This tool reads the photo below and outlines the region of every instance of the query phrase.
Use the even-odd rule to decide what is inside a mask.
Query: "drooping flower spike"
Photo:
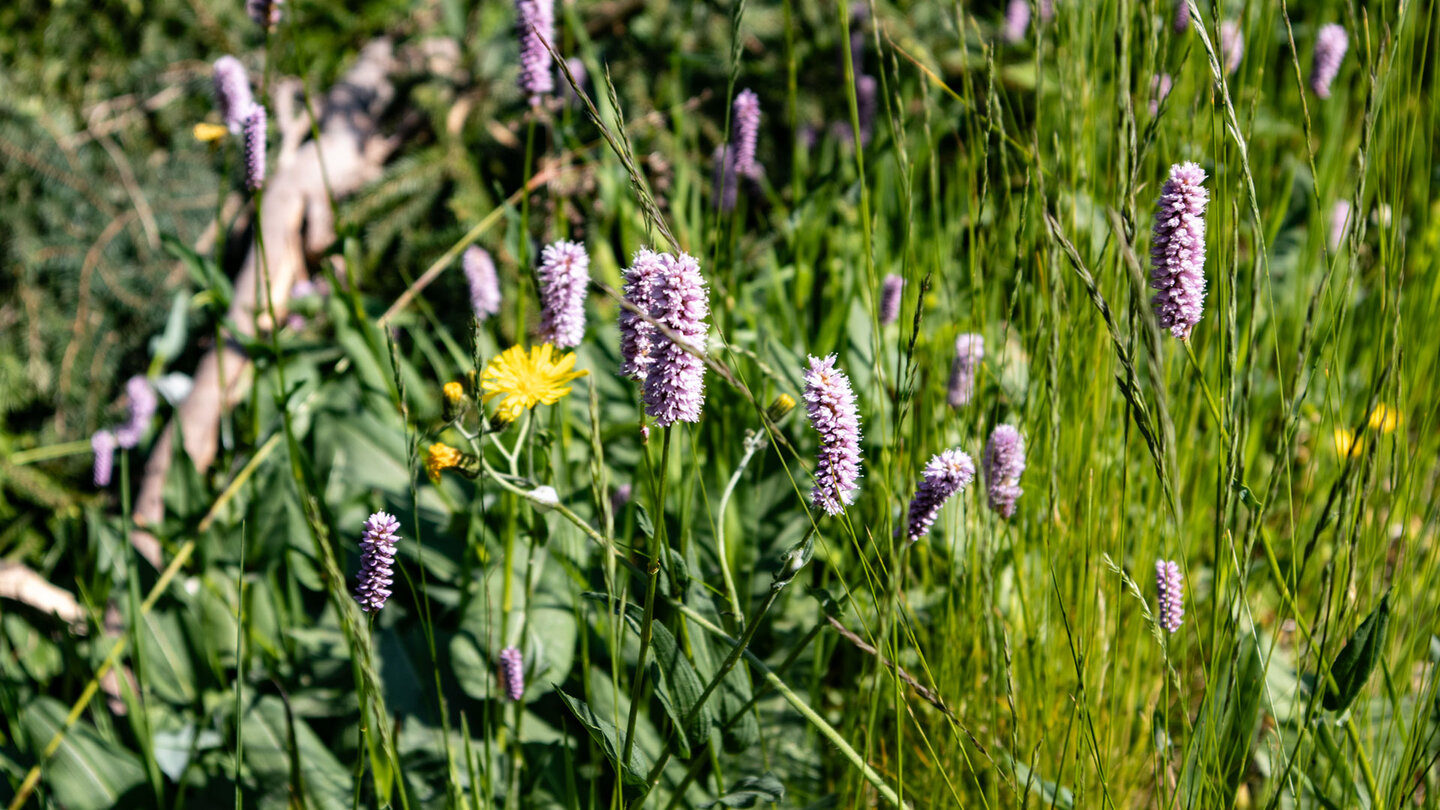
[[[832,354],[822,359],[811,356],[806,374],[803,398],[811,425],[821,437],[815,473],[815,484],[812,494],[814,505],[831,515],[841,514],[855,499],[859,486],[861,454],[860,449],[861,427],[856,398],[847,375],[835,367],[836,356]]]
[[[583,341],[586,320],[584,304],[590,279],[588,254],[583,245],[577,242],[559,241],[544,248],[537,274],[541,304],[541,318],[539,333],[541,340],[562,349],[577,346]]]
[[[914,543],[926,535],[936,519],[941,508],[948,499],[969,486],[975,476],[975,467],[969,455],[955,447],[936,455],[927,463],[920,483],[909,507],[908,514],[907,541]]]
[[[391,594],[391,586],[393,582],[393,564],[399,521],[393,516],[382,511],[372,514],[366,521],[360,543],[361,553],[361,565],[355,594],[355,598],[362,611],[373,613],[382,609]]]
[[[1198,164],[1187,162],[1172,166],[1159,198],[1154,219],[1151,253],[1151,286],[1156,292],[1152,299],[1161,328],[1167,329],[1177,338],[1186,340],[1203,315],[1206,287],[1204,272],[1205,252],[1205,214],[1209,193],[1203,185],[1206,175]]]

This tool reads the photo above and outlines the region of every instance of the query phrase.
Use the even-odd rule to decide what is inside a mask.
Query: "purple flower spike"
[[[956,355],[953,362],[948,389],[948,402],[951,407],[957,408],[967,405],[973,397],[976,371],[984,356],[984,338],[978,334],[967,333],[957,336],[955,343]]]
[[[887,326],[898,320],[902,302],[902,295],[905,281],[902,276],[893,273],[887,275],[883,280],[879,310],[880,314],[880,326]]]
[[[247,72],[242,63],[234,57],[226,55],[216,60],[213,66],[213,84],[216,107],[232,134],[239,134],[243,126],[245,116],[254,102]]]
[[[1054,0],[1039,0],[1038,5],[1039,16],[1042,22],[1047,23],[1053,19],[1054,15]]]
[[[859,485],[861,455],[860,451],[861,429],[855,394],[845,373],[835,367],[836,356],[832,354],[823,359],[810,356],[803,396],[811,425],[820,434],[821,444],[818,454],[813,495],[814,505],[831,515],[839,515],[854,501]]]
[[[1161,625],[1168,633],[1175,633],[1180,627],[1183,620],[1183,581],[1177,565],[1174,561],[1158,560],[1156,564],[1156,576],[1158,595],[1158,617]]]
[[[584,336],[586,318],[584,304],[590,278],[588,270],[589,256],[581,243],[560,241],[549,245],[542,251],[540,267],[537,272],[542,307],[539,333],[542,340],[562,349],[579,345]]]
[[[474,317],[482,321],[500,312],[501,296],[495,265],[489,253],[482,248],[472,245],[464,253],[462,259],[462,270],[467,280]]]
[[[1175,0],[1175,5],[1174,30],[1177,32],[1184,32],[1188,30],[1190,23],[1190,12],[1186,0]]]
[[[735,164],[734,147],[722,144],[717,146],[712,154],[713,178],[716,206],[722,211],[727,213],[733,210],[737,201],[738,179]]]
[[[1209,194],[1202,184],[1206,178],[1204,170],[1192,161],[1172,166],[1169,177],[1162,189],[1154,219],[1151,255],[1151,286],[1156,292],[1152,300],[1161,327],[1169,330],[1177,338],[1185,340],[1202,317],[1206,292],[1204,272],[1205,250],[1205,211]]]
[[[1173,85],[1172,78],[1167,72],[1152,77],[1151,88],[1151,97],[1149,103],[1149,112],[1152,117],[1158,115],[1160,105],[1169,95]]]
[[[708,326],[705,320],[709,315],[708,292],[697,259],[682,252],[678,258],[669,254],[661,254],[663,269],[651,289],[652,301],[650,315],[658,323],[674,333],[684,345],[674,342],[658,331],[652,336],[651,363],[644,380],[643,398],[647,414],[662,428],[677,422],[699,422],[704,398],[705,355]]]
[[[756,156],[761,113],[758,96],[752,90],[746,89],[738,93],[733,102],[734,134],[734,169],[737,174],[747,177],[754,177],[757,173]]]
[[[130,449],[138,445],[150,423],[157,409],[158,401],[154,391],[145,377],[138,375],[129,379],[126,384],[126,394],[129,400],[129,413],[126,423],[115,430],[115,439],[120,448]]]
[[[547,43],[554,45],[555,29],[553,0],[517,0],[520,73],[518,82],[521,90],[529,94],[529,101],[532,106],[539,106],[542,96],[553,93],[555,85]]]
[[[1239,25],[1233,21],[1226,21],[1221,23],[1220,32],[1220,54],[1227,74],[1234,74],[1239,67],[1244,51],[1244,41]]]
[[[1338,24],[1329,24],[1322,27],[1318,32],[1314,50],[1310,83],[1311,89],[1319,98],[1326,99],[1330,97],[1330,86],[1338,71],[1348,48],[1348,36],[1344,27]]]
[[[1349,201],[1344,199],[1338,199],[1331,208],[1327,241],[1328,247],[1332,253],[1338,251],[1345,238],[1349,224],[1351,207]]]
[[[523,658],[520,650],[512,646],[504,648],[499,655],[498,677],[501,691],[504,699],[510,702],[519,702],[523,697],[525,688]]]
[[[975,468],[970,456],[957,448],[944,451],[934,456],[926,465],[921,482],[909,506],[907,540],[913,543],[927,535],[941,508],[948,499],[968,486],[974,480]]]
[[[259,191],[264,185],[266,174],[267,114],[264,106],[253,102],[243,124],[243,144],[245,164],[245,182],[248,189],[253,192]]]
[[[1024,493],[1018,483],[1026,465],[1024,439],[1012,425],[1003,424],[996,427],[990,437],[985,450],[984,466],[989,508],[1007,519],[1013,516],[1017,499]]]
[[[857,111],[860,124],[860,142],[862,146],[868,145],[873,135],[874,123],[878,108],[878,96],[879,88],[878,81],[873,75],[862,75],[856,79]]]
[[[362,611],[373,613],[382,609],[391,594],[390,587],[393,581],[393,565],[399,522],[394,516],[382,511],[373,514],[367,519],[360,544],[361,552],[361,564],[355,596]]]
[[[91,444],[94,458],[93,465],[93,483],[98,489],[108,487],[112,479],[114,457],[118,444],[116,437],[111,431],[102,429],[92,435]]]
[[[622,309],[619,316],[621,373],[633,380],[643,381],[653,360],[652,349],[656,333],[655,329],[638,314],[627,309]],[[636,253],[629,268],[625,271],[623,292],[627,301],[648,315],[655,306],[654,290],[666,267],[662,255],[642,247]]]
[[[1007,7],[1003,32],[1003,38],[1010,43],[1017,43],[1023,40],[1029,26],[1031,11],[1027,0],[1010,0]]]

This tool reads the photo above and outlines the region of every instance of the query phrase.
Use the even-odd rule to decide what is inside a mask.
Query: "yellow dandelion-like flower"
[[[531,348],[528,352],[519,346],[512,347],[491,361],[481,374],[482,399],[486,402],[504,395],[495,415],[505,421],[514,421],[525,411],[539,404],[554,404],[573,390],[566,383],[589,373],[585,370],[572,371],[576,361],[574,353],[565,353],[553,358],[554,347],[548,343]]]
[[[1379,430],[1385,433],[1391,433],[1397,428],[1401,421],[1400,413],[1396,410],[1388,407],[1383,403],[1378,403],[1369,416],[1369,427],[1373,430]]]
[[[460,451],[446,444],[437,442],[431,445],[427,451],[425,465],[428,474],[432,481],[438,481],[442,470],[456,467],[462,460],[462,455]]]
[[[1350,430],[1342,428],[1335,428],[1333,438],[1337,452],[1341,458],[1345,458],[1349,456],[1354,452],[1358,452],[1362,445]]]
[[[197,141],[206,142],[212,142],[217,141],[225,137],[229,132],[226,126],[204,122],[194,125],[193,130],[193,135]]]

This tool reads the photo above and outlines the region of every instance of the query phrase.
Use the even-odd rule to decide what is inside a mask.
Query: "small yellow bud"
[[[766,414],[770,421],[778,423],[786,417],[796,406],[796,400],[790,395],[786,393],[778,394],[767,409]]]
[[[464,390],[462,386],[459,382],[452,381],[445,384],[442,389],[445,399],[452,403],[458,403],[464,396]]]
[[[193,135],[196,140],[202,142],[212,142],[217,141],[225,137],[228,133],[228,129],[224,126],[216,124],[202,122],[196,124],[193,128]]]
[[[443,400],[442,415],[445,422],[450,422],[460,417],[466,409],[467,400],[464,388],[459,382],[452,381],[445,384],[442,389]]]
[[[1358,453],[1363,445],[1348,429],[1338,428],[1334,430],[1333,438],[1338,455],[1343,459],[1348,457],[1353,453]]]
[[[1396,410],[1388,407],[1383,403],[1377,403],[1375,409],[1371,412],[1368,423],[1371,430],[1379,430],[1385,433],[1391,433],[1397,428],[1401,420],[1400,413]]]

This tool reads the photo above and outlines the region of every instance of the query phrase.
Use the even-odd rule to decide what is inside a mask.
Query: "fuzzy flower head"
[[[708,291],[697,260],[687,253],[677,256],[662,254],[663,272],[658,276],[652,290],[651,318],[675,334],[680,343],[671,340],[662,333],[653,334],[652,361],[644,380],[643,398],[646,411],[659,427],[667,427],[677,421],[698,422],[702,411],[704,392],[706,338],[708,333]]]
[[[1190,14],[1188,5],[1186,0],[1174,0],[1175,6],[1175,12],[1173,25],[1174,29],[1177,33],[1187,31],[1190,24]]]
[[[1177,563],[1173,561],[1158,560],[1156,564],[1156,576],[1158,595],[1158,618],[1162,628],[1170,633],[1176,632],[1181,626],[1183,619],[1183,581]]]
[[[373,613],[381,610],[392,593],[390,589],[393,582],[393,562],[399,522],[394,516],[382,511],[371,515],[365,523],[360,543],[361,555],[361,566],[354,596],[362,611]]]
[[[498,678],[502,697],[509,702],[519,702],[523,697],[525,688],[523,658],[520,650],[512,646],[503,649],[499,655]]]
[[[137,375],[130,378],[126,384],[126,395],[129,401],[129,409],[127,421],[121,426],[115,429],[114,436],[119,447],[127,449],[137,447],[153,418],[158,406],[158,399],[148,380],[143,376]]]
[[[984,458],[984,466],[989,507],[1002,517],[1007,519],[1013,516],[1017,499],[1024,493],[1018,483],[1026,465],[1024,439],[1012,425],[1003,424],[996,427],[987,442]]]
[[[495,414],[504,422],[515,421],[523,412],[541,404],[552,405],[567,395],[573,390],[568,383],[589,373],[585,370],[573,371],[577,356],[571,352],[555,356],[554,347],[549,344],[543,344],[528,351],[519,346],[512,347],[490,361],[482,372],[480,385],[482,400],[488,402],[497,397],[503,398]]]
[[[1162,73],[1153,77],[1151,83],[1151,97],[1149,101],[1149,112],[1152,117],[1158,115],[1160,104],[1164,102],[1170,93],[1173,85],[1172,77],[1167,73]]]
[[[535,107],[540,104],[542,96],[553,93],[555,87],[550,55],[546,44],[553,46],[555,35],[554,0],[517,0],[517,35],[519,42],[520,72],[518,82],[520,89],[529,95],[530,104]]]
[[[1185,340],[1202,317],[1206,292],[1204,272],[1205,250],[1205,213],[1209,193],[1203,185],[1206,175],[1200,166],[1192,162],[1173,165],[1162,189],[1154,219],[1151,253],[1151,286],[1156,292],[1152,300],[1161,327],[1167,329],[1177,338]]]
[[[902,301],[902,294],[905,282],[902,276],[892,273],[883,278],[879,311],[880,317],[879,321],[881,326],[887,326],[897,321],[899,317]]]
[[[224,120],[230,132],[238,135],[241,131],[245,116],[254,102],[249,80],[245,67],[236,57],[225,55],[216,60],[213,66],[213,85],[216,108]]]
[[[540,335],[542,341],[563,349],[578,346],[583,339],[585,328],[585,299],[590,279],[588,254],[581,243],[563,241],[550,244],[542,250],[540,266],[537,271],[542,308],[541,312]]]
[[[1331,208],[1327,237],[1327,244],[1332,253],[1338,251],[1344,241],[1350,222],[1351,207],[1349,201],[1345,199],[1338,199]]]
[[[96,487],[102,489],[109,486],[112,480],[114,457],[118,444],[116,437],[111,431],[102,429],[92,435],[91,444],[93,455],[93,482]]]
[[[1038,9],[1040,20],[1044,23],[1049,23],[1054,18],[1054,0],[1038,0]]]
[[[812,495],[815,506],[832,515],[839,515],[854,501],[859,488],[861,427],[856,398],[847,375],[835,367],[836,356],[832,354],[822,359],[810,356],[803,396],[811,425],[821,437],[815,473],[815,484]]]
[[[1010,0],[1007,6],[1003,30],[1003,37],[1005,41],[1013,44],[1022,41],[1029,26],[1031,11],[1027,0]]]
[[[948,402],[951,407],[958,408],[969,404],[974,393],[976,371],[984,357],[984,340],[982,336],[974,333],[967,333],[957,336],[955,343],[955,353],[948,388]]]
[[[488,252],[478,246],[472,245],[463,253],[461,267],[467,282],[473,312],[476,319],[483,321],[500,312],[501,296],[498,278],[493,260]]]
[[[622,309],[619,315],[621,373],[633,380],[643,381],[653,359],[651,353],[657,331],[637,313],[628,309]],[[666,267],[661,254],[641,247],[635,254],[630,267],[624,273],[623,293],[626,300],[648,316],[654,305],[654,289]]]
[[[971,483],[975,474],[975,467],[969,455],[955,447],[936,455],[927,463],[920,483],[909,507],[908,516],[907,540],[913,544],[928,533],[944,503]]]
[[[734,170],[741,176],[752,177],[757,174],[756,158],[761,112],[758,96],[752,90],[746,89],[738,93],[733,102],[733,112],[735,140],[733,148],[735,153]]]
[[[1234,74],[1238,68],[1242,59],[1244,51],[1244,42],[1241,30],[1237,22],[1228,20],[1221,23],[1220,32],[1220,56],[1227,74]]]
[[[1310,85],[1313,92],[1320,98],[1325,99],[1331,96],[1330,86],[1338,71],[1348,48],[1348,36],[1343,26],[1331,23],[1324,26],[1319,30],[1314,48]]]
[[[258,103],[252,103],[243,123],[243,141],[245,180],[246,188],[253,192],[259,191],[264,184],[266,175],[267,118],[266,108]]]

